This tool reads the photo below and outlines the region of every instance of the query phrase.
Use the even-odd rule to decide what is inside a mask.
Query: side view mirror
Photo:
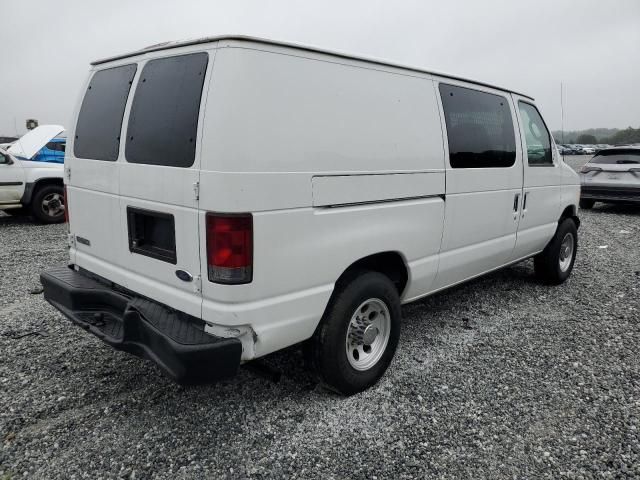
[[[5,164],[9,165],[13,164],[13,160],[11,158],[8,154],[0,153],[0,164]]]

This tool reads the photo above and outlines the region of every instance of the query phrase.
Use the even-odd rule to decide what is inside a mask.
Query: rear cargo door
[[[213,63],[208,52],[197,52],[149,59],[138,65],[139,73],[126,122],[126,135],[124,155],[119,172],[120,263],[126,274],[129,289],[197,317],[201,315],[201,283],[198,211],[199,203],[199,174],[200,170],[199,143],[207,74],[208,68]]]
[[[70,251],[71,262],[121,285],[126,285],[126,277],[119,267],[122,263],[120,257],[121,249],[119,191],[119,176],[122,126],[126,107],[138,67],[135,62],[130,62],[99,68],[90,75],[78,113],[74,132],[68,138],[65,162],[65,182],[67,190],[67,204],[69,208],[69,228],[72,241]]]

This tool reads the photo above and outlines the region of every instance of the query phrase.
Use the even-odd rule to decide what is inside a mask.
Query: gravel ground
[[[36,293],[39,271],[66,260],[65,226],[36,226],[28,220],[0,217],[0,406],[0,479],[19,478],[397,478],[640,478],[640,258],[640,208],[601,205],[581,213],[580,248],[572,278],[560,287],[544,287],[534,280],[532,262],[526,262],[402,308],[405,322],[396,359],[379,385],[346,400],[317,387],[302,366],[301,353],[294,348],[268,357],[267,362],[283,371],[283,378],[277,385],[243,368],[235,379],[214,385],[183,388],[163,378],[152,364],[115,351],[67,322]],[[580,157],[567,160],[575,167],[586,160]]]

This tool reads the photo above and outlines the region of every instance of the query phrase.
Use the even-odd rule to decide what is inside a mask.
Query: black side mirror
[[[0,164],[5,164],[9,165],[13,164],[13,160],[11,158],[8,154],[0,153]]]

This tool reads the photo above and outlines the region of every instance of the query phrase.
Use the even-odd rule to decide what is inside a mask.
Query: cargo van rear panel
[[[201,318],[201,281],[198,209],[200,166],[200,142],[203,117],[210,73],[215,50],[192,52],[174,51],[170,56],[153,54],[97,69],[90,79],[78,116],[78,127],[69,151],[74,153],[66,160],[71,176],[68,182],[69,201],[79,206],[70,221],[70,231],[74,236],[75,264],[136,292],[196,317]],[[91,141],[109,134],[113,143]],[[179,279],[178,271],[183,271],[190,281]],[[113,74],[114,70],[124,70],[122,75]],[[109,76],[102,82],[101,76]]]

